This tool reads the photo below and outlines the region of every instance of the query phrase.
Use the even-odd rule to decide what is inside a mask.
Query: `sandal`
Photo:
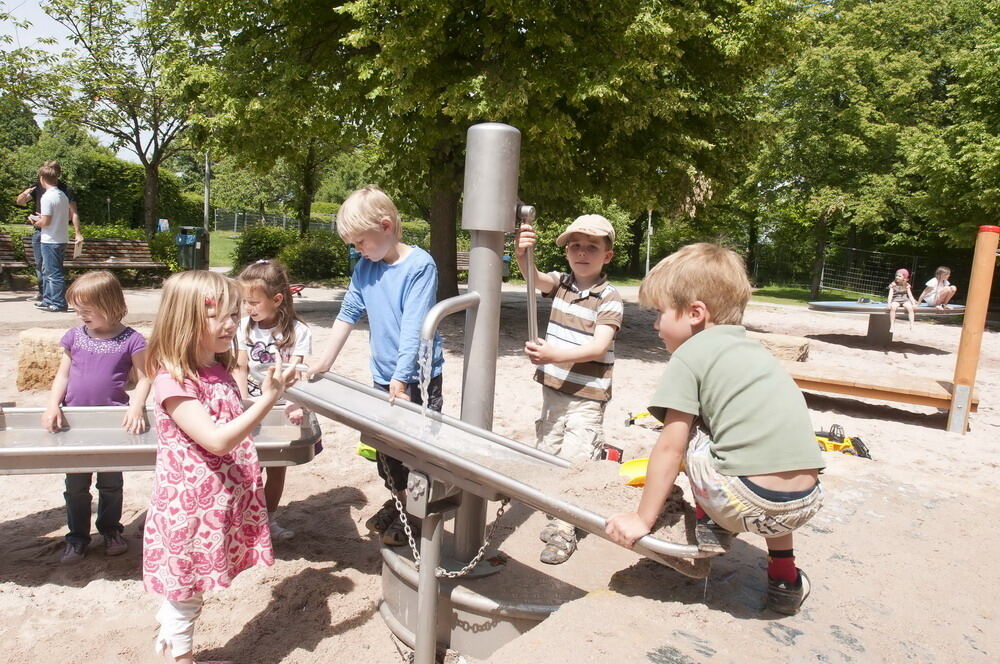
[[[543,549],[540,555],[540,561],[547,564],[554,565],[561,564],[567,561],[575,551],[577,547],[577,541],[575,536],[568,536],[561,532],[555,532],[550,536],[546,545]]]

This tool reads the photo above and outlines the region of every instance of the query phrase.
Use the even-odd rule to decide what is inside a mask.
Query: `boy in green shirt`
[[[774,357],[758,343],[747,338],[740,322],[751,291],[742,259],[730,250],[709,243],[689,245],[661,261],[644,279],[639,290],[639,303],[660,312],[654,326],[671,357],[648,411],[665,424],[650,457],[645,486],[637,512],[617,514],[607,521],[606,533],[615,541],[628,547],[650,531],[664,506],[683,463],[697,504],[697,536],[700,549],[718,553],[726,551],[731,533],[750,532],[765,537],[768,549],[767,609],[793,616],[811,590],[807,576],[795,566],[791,534],[819,510],[823,494],[817,477],[824,464],[802,394]]]

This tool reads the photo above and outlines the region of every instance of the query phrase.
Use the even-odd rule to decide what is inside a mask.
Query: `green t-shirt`
[[[672,355],[648,411],[662,421],[668,408],[699,417],[710,433],[712,441],[710,448],[716,469],[723,475],[754,475],[825,467],[801,391],[772,355],[756,341],[746,338],[745,327],[734,325],[718,325],[699,332],[683,343]]]

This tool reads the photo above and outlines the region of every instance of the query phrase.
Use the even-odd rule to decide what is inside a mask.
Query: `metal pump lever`
[[[537,298],[535,283],[535,267],[532,247],[526,251],[527,272],[526,276],[527,290],[528,340],[533,342],[538,339]],[[530,205],[519,204],[516,213],[519,232],[521,223],[533,224],[536,217],[536,208]]]

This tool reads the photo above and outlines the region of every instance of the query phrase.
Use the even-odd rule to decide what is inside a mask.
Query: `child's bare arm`
[[[649,533],[663,509],[673,487],[688,445],[688,440],[694,416],[674,410],[668,410],[663,429],[651,453],[647,469],[646,482],[638,508],[636,512],[616,514],[610,518],[605,531],[614,542],[631,547],[637,539]]]
[[[151,387],[151,381],[144,371],[146,350],[142,350],[132,355],[133,366],[137,376],[136,386],[130,398],[129,408],[122,422],[122,427],[129,433],[138,434],[144,432],[148,426],[145,416],[145,406]]]
[[[273,367],[269,369],[261,386],[262,396],[251,404],[243,413],[225,424],[217,424],[202,404],[196,398],[184,396],[168,396],[163,402],[163,408],[182,430],[196,443],[213,454],[220,456],[227,454],[248,437],[258,423],[264,418],[287,387],[296,381],[294,366],[283,367],[279,357]]]
[[[592,341],[578,347],[557,347],[542,340],[525,343],[525,352],[533,364],[563,363],[597,361],[604,358],[614,339],[617,328],[610,325],[598,325],[595,330]]]
[[[522,275],[527,276],[528,272],[527,259],[527,249],[534,246],[537,242],[537,235],[530,224],[521,224],[515,255]],[[534,270],[535,285],[536,289],[543,293],[551,292],[557,286],[557,281],[549,274],[541,272],[532,266]]]
[[[43,414],[41,423],[43,428],[54,433],[60,430],[65,425],[61,407],[67,389],[69,372],[71,364],[71,358],[68,351],[64,349],[64,353],[62,357],[53,382],[47,407]]]
[[[324,353],[319,360],[310,363],[308,371],[306,372],[307,378],[311,379],[318,374],[329,371],[342,349],[355,326],[351,323],[337,318],[333,325],[331,338]]]
[[[248,381],[248,376],[249,372],[248,365],[248,355],[247,351],[242,349],[237,351],[237,364],[231,373],[240,391],[241,397],[244,401],[249,400]]]

